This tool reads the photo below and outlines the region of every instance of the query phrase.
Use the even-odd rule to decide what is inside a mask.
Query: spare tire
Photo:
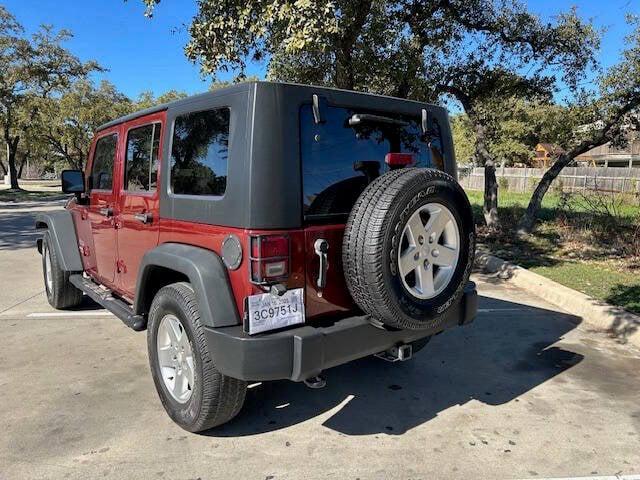
[[[472,211],[465,193],[454,178],[438,170],[419,168],[407,168],[391,171],[375,179],[361,194],[349,216],[343,240],[343,266],[347,285],[356,304],[371,317],[372,324],[403,329],[425,329],[439,326],[443,319],[443,313],[460,299],[473,266],[475,251],[475,236]]]

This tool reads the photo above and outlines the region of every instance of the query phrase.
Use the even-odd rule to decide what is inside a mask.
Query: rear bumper
[[[241,326],[214,328],[205,328],[205,337],[210,349],[214,354],[216,367],[222,373],[234,378],[256,381],[286,379],[301,381],[316,375],[326,369],[360,358],[384,351],[399,344],[412,342],[456,325],[462,325],[470,322],[476,317],[478,301],[475,283],[468,282],[461,301],[448,309],[438,327],[432,330],[414,330],[386,331],[371,325],[365,316],[357,316],[343,319],[328,327],[304,326],[279,332],[250,336],[243,331]]]

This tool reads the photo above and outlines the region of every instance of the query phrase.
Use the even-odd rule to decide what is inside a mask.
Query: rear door
[[[324,106],[322,112],[322,122],[315,122],[311,105],[301,107],[300,120],[300,130],[305,236],[306,280],[306,314],[310,318],[353,312],[356,308],[347,289],[342,268],[342,243],[346,220],[357,199],[369,183],[389,169],[384,157],[389,153],[412,153],[414,160],[413,166],[432,167],[431,143],[425,140],[419,119],[404,118],[398,123],[379,123],[379,116],[372,122],[356,125],[350,120],[355,115],[366,113],[381,114],[337,106]],[[328,248],[326,255],[328,266],[326,273],[326,287],[318,288],[322,252],[317,251],[322,240],[326,240]]]
[[[134,296],[136,279],[140,263],[144,254],[158,244],[159,230],[159,201],[157,185],[159,181],[162,138],[165,118],[165,112],[161,112],[140,118],[126,124],[123,129],[123,164],[121,180],[118,186],[120,190],[119,194],[117,226],[118,258],[116,263],[118,288],[122,295],[132,300]]]
[[[91,159],[91,168],[88,180],[89,194],[89,205],[87,209],[87,214],[91,229],[93,248],[95,263],[89,272],[102,283],[110,287],[114,286],[117,250],[116,240],[115,219],[117,213],[116,196],[116,179],[119,172],[117,159],[118,153],[119,125],[110,129],[100,132],[94,143]]]

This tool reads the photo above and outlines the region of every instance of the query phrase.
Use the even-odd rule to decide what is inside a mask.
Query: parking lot
[[[189,434],[175,425],[162,410],[148,369],[145,334],[129,330],[119,320],[88,302],[79,311],[57,312],[49,307],[44,296],[40,260],[34,245],[33,216],[37,210],[60,208],[59,204],[0,203],[0,326],[3,342],[0,352],[0,478],[143,478],[200,479],[389,478],[531,478],[631,474],[640,472],[640,352],[590,329],[574,316],[492,277],[475,275],[481,296],[480,313],[473,324],[439,335],[411,361],[393,365],[371,357],[327,371],[327,387],[317,391],[288,381],[251,385],[243,412],[231,423],[202,435]]]

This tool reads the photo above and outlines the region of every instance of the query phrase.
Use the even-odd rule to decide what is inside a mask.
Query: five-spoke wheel
[[[437,203],[428,203],[416,210],[409,219],[403,229],[401,246],[398,250],[398,266],[400,277],[404,285],[411,294],[420,299],[430,299],[440,294],[448,284],[455,270],[459,258],[460,244],[460,233],[454,217],[450,210],[444,205]]]
[[[187,402],[191,396],[194,386],[194,373],[195,369],[193,352],[188,336],[180,320],[174,314],[168,314],[163,317],[158,328],[157,343],[157,349],[158,363],[165,386],[174,399],[181,403]]]

